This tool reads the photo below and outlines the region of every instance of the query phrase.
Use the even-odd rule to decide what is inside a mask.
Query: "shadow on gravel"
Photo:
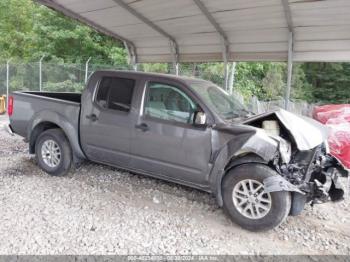
[[[27,149],[23,149],[23,148],[19,146],[17,147],[6,148],[1,150],[0,151],[0,157],[4,157],[13,156],[20,153],[27,153],[28,151]]]
[[[98,187],[103,191],[108,191],[112,193],[120,193],[120,190],[125,191],[126,195],[130,191],[130,187],[134,189],[132,193],[137,196],[139,191],[152,191],[156,194],[167,194],[179,198],[183,198],[187,201],[194,202],[211,206],[213,211],[219,208],[214,197],[208,193],[182,185],[130,172],[116,168],[87,161],[85,161],[76,168],[72,168],[72,171],[66,176],[58,179],[67,179],[83,182],[92,187]],[[19,145],[18,150],[12,146],[10,155],[6,152],[0,152],[1,159],[0,160],[0,174],[8,176],[36,176],[40,174],[48,177],[49,175],[41,171],[37,164],[34,156],[27,157],[21,154],[27,154],[27,150]],[[138,195],[142,197],[142,192]]]
[[[186,198],[187,201],[194,201],[203,204],[211,205],[215,209],[219,208],[214,197],[210,194],[196,189],[159,179],[131,172],[108,166],[85,161],[77,169],[73,169],[69,174],[68,177],[73,178],[81,177],[87,184],[98,182],[98,180],[104,181],[103,182],[102,186],[112,192],[117,192],[121,188],[119,187],[108,186],[108,182],[112,183],[118,182],[119,186],[127,188],[134,187],[143,190],[154,190],[160,193],[168,194],[180,198]]]
[[[15,159],[21,161],[10,162],[6,160],[2,159],[0,161],[1,166],[1,170],[0,171],[1,175],[14,176],[21,176],[36,175],[40,172],[32,172],[35,171],[40,171],[37,168],[35,158],[31,157],[30,158],[26,157],[22,157]]]

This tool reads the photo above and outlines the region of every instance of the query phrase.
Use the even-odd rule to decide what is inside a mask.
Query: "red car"
[[[328,140],[330,149],[332,155],[340,160],[343,164],[345,166],[350,170],[350,104],[344,104],[340,105],[327,105],[316,107],[313,114],[314,118],[324,124],[330,127],[330,135]]]

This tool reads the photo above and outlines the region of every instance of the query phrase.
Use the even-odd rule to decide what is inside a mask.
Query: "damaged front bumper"
[[[273,121],[277,122],[277,127],[278,135],[269,133],[269,137],[274,140],[275,144],[270,143],[276,151],[273,155],[269,154],[269,160],[268,164],[278,172],[281,176],[270,177],[264,180],[264,184],[265,192],[288,191],[292,193],[292,211],[294,203],[305,203],[299,205],[303,207],[308,201],[312,204],[321,203],[329,201],[338,201],[344,199],[344,189],[339,180],[339,176],[349,176],[348,172],[338,160],[330,155],[327,139],[329,135],[329,130],[320,123],[312,119],[295,115],[285,110],[278,110],[250,118],[242,123],[262,129],[265,121]],[[252,152],[264,153],[265,144],[253,142],[250,147],[256,150]]]
[[[325,145],[321,145],[312,150],[306,151],[298,151],[293,157],[291,162],[287,164],[282,164],[276,160],[274,164],[281,176],[270,177],[264,180],[265,192],[288,191],[293,193],[293,204],[299,207],[292,206],[292,213],[296,214],[300,213],[303,208],[305,203],[317,204],[329,201],[339,201],[344,199],[344,187],[339,178],[343,176],[348,176],[349,174],[340,163],[337,159],[327,153]],[[296,201],[300,203],[294,203]]]

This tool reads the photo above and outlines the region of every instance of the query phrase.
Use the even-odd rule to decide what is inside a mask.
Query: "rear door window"
[[[132,97],[135,85],[135,80],[131,79],[112,77],[103,77],[98,90],[96,98],[96,103],[101,107],[105,109],[117,110],[118,111],[129,112],[131,108]]]

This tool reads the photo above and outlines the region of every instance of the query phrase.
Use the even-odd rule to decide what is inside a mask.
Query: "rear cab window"
[[[125,112],[130,112],[131,106],[132,98],[135,86],[135,80],[131,79],[116,77],[103,77],[100,83],[97,93],[95,101],[101,108],[106,109],[115,110]]]

